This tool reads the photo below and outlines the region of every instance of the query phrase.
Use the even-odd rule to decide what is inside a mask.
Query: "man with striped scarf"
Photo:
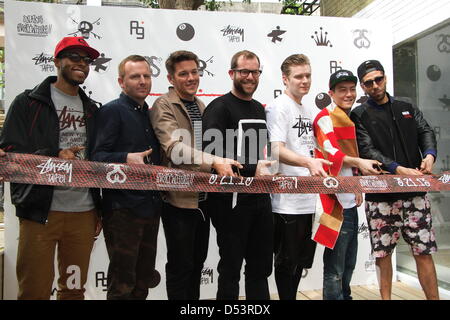
[[[324,266],[323,300],[351,300],[350,283],[357,256],[358,217],[357,208],[362,202],[362,194],[342,193],[344,194],[321,194],[320,198],[324,212],[316,217],[316,223],[313,232],[313,239],[326,247],[323,258]],[[318,114],[314,121],[313,126],[317,144],[316,157],[328,160],[333,164],[329,166],[324,165],[324,169],[332,176],[352,176],[355,168],[359,169],[363,174],[368,175],[378,174],[377,166],[381,165],[378,161],[359,158],[354,125],[348,115],[356,98],[356,89],[357,79],[350,71],[340,70],[330,76],[329,87],[329,95],[333,98],[333,103]]]

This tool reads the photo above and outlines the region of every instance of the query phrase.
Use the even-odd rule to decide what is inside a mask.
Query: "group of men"
[[[246,50],[235,53],[228,72],[233,85],[230,92],[214,100],[207,106],[196,96],[200,78],[198,57],[190,51],[174,51],[166,61],[167,77],[172,87],[149,107],[145,101],[151,89],[151,66],[144,57],[137,55],[126,57],[119,65],[118,82],[122,90],[120,97],[99,108],[79,87],[89,75],[89,66],[100,54],[81,37],[65,37],[56,45],[54,56],[57,76],[49,77],[34,88],[18,95],[9,108],[0,140],[0,151],[36,154],[60,158],[146,165],[151,164],[195,171],[212,172],[222,176],[247,177],[276,173],[289,176],[352,176],[358,172],[370,175],[382,173],[417,175],[430,173],[437,154],[434,134],[418,109],[387,94],[385,73],[382,65],[376,60],[365,61],[358,69],[359,82],[370,100],[350,112],[356,98],[357,77],[345,69],[330,75],[329,88],[333,103],[321,111],[301,102],[311,87],[311,63],[306,55],[294,54],[283,60],[281,70],[285,91],[265,108],[253,98],[262,73],[258,55]],[[167,245],[166,286],[168,299],[199,299],[201,274],[207,256],[211,221],[216,231],[219,251],[217,299],[238,299],[241,270],[245,259],[245,295],[247,299],[258,300],[270,299],[268,280],[274,263],[274,275],[280,299],[295,300],[303,270],[312,267],[317,243],[312,240],[316,198],[314,194],[265,194],[185,192],[171,191],[167,192],[107,189],[76,188],[18,184],[12,183],[11,197],[20,221],[17,273],[19,288],[18,299],[49,299],[54,278],[53,264],[56,247],[58,251],[58,299],[83,299],[90,255],[95,238],[103,229],[109,260],[107,283],[107,299],[146,299],[150,289],[160,283],[160,274],[154,269],[160,217]],[[366,194],[366,210],[373,252],[380,272],[380,290],[383,299],[390,299],[392,276],[391,255],[401,233],[412,249],[417,263],[419,279],[428,299],[438,299],[436,274],[430,254],[437,250],[431,223],[430,205],[426,194]],[[356,262],[358,223],[357,207],[363,203],[361,194],[320,195],[323,209],[339,221],[340,234],[324,252],[323,299],[351,299],[350,282]],[[224,148],[211,148],[202,137],[212,130],[223,138],[216,142]],[[63,125],[61,114],[70,111],[76,119],[71,126]],[[80,277],[76,283],[67,280],[74,273]]]

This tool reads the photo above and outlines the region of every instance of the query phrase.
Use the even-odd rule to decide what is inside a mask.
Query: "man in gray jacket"
[[[221,175],[234,175],[232,165],[242,167],[237,161],[217,157],[201,151],[202,147],[202,115],[206,105],[196,97],[200,77],[198,57],[194,53],[187,51],[177,51],[172,53],[166,61],[166,68],[168,72],[168,79],[172,86],[167,93],[157,99],[154,104],[150,116],[153,128],[162,148],[162,164],[169,167],[197,171],[209,172],[213,168]],[[170,300],[200,299],[200,280],[204,262],[207,257],[210,227],[210,220],[206,210],[206,192],[180,192],[168,191],[163,196],[164,203],[161,216],[167,244],[166,284],[167,293]]]

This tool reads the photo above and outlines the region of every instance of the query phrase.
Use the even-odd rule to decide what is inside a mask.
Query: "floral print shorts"
[[[391,254],[399,240],[401,231],[403,238],[411,247],[414,255],[430,254],[437,251],[437,247],[435,239],[435,233],[433,228],[430,207],[430,202],[427,195],[414,197],[406,200],[400,200],[389,202],[378,202],[366,201],[365,209],[369,228],[373,254],[377,258],[381,258]]]

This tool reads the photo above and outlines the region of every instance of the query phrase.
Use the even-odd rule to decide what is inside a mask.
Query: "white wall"
[[[450,18],[450,0],[394,0],[376,0],[352,17],[356,18],[360,18],[381,19],[391,21],[393,34],[393,45],[398,44],[446,20]]]

